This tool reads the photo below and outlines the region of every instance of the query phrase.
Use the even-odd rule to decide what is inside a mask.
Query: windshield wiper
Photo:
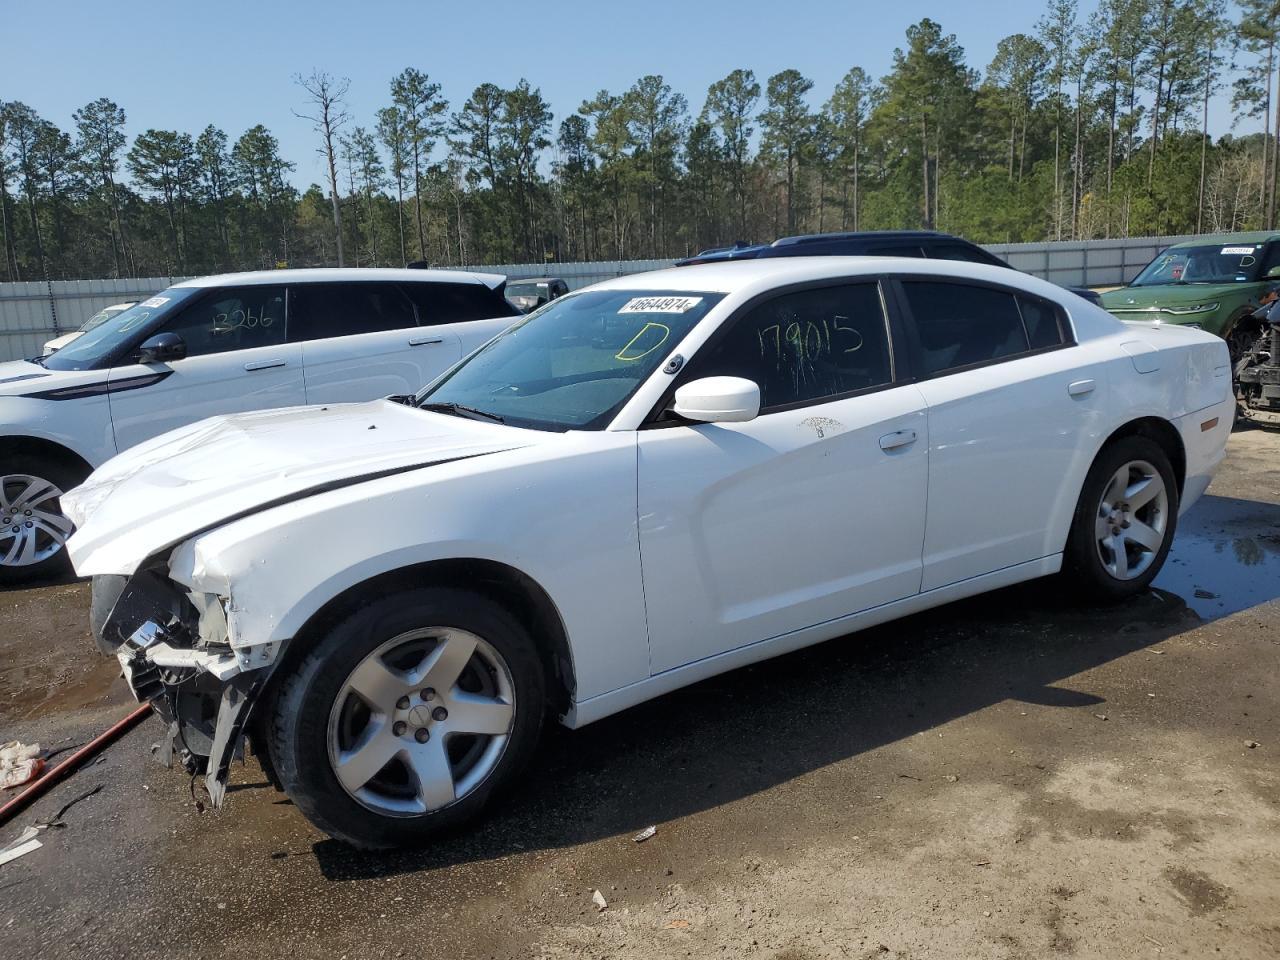
[[[417,405],[420,409],[447,414],[475,420],[481,420],[499,423],[505,423],[505,418],[497,414],[452,402],[423,402]]]

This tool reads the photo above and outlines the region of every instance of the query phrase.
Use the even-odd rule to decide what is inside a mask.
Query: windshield
[[[69,344],[40,361],[50,369],[71,370],[94,369],[111,359],[121,347],[147,329],[152,328],[161,314],[167,314],[177,305],[199,291],[194,287],[173,287],[106,318],[92,328],[87,330]]]
[[[508,296],[515,294],[524,296],[531,295],[536,296],[541,292],[545,292],[547,288],[547,284],[531,283],[508,283],[506,287],[506,292]]]
[[[1173,247],[1160,254],[1137,276],[1130,286],[1148,286],[1172,284],[1227,283],[1256,280],[1263,244],[1228,243]]]
[[[80,333],[86,333],[91,330],[96,326],[100,326],[117,314],[123,314],[124,311],[133,306],[131,302],[122,307],[109,307],[104,310],[99,310],[81,325]]]
[[[551,430],[602,429],[670,352],[724,295],[656,290],[609,290],[578,293],[554,300],[499,335],[418,396],[419,407],[451,406],[516,425]]]

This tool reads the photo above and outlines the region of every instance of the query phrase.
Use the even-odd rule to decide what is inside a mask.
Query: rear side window
[[[1065,321],[1059,309],[1046,301],[1018,295],[1017,300],[1031,349],[1035,350],[1055,346],[1065,342]]]
[[[335,283],[298,284],[290,288],[290,340],[295,341],[325,339],[415,327],[416,323],[412,304],[395,283]]]
[[[871,282],[828,287],[783,294],[758,305],[733,322],[733,326],[705,357],[699,356],[691,377],[734,376],[752,380],[760,386],[762,409],[819,401],[891,382],[892,376],[889,342],[878,284]]]
[[[518,311],[509,304],[501,294],[480,283],[467,284],[463,283],[421,282],[404,284],[405,290],[417,307],[419,320],[422,325],[432,325],[463,322],[517,315]]]
[[[926,377],[1027,352],[1029,344],[1016,297],[1012,292],[987,287],[940,281],[921,281],[905,280],[902,285],[921,345],[923,373]]]

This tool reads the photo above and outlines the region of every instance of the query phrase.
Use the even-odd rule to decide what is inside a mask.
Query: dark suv
[[[943,259],[972,262],[1014,269],[1004,261],[975,244],[953,235],[932,231],[866,231],[804,235],[781,238],[770,244],[738,244],[732,247],[704,251],[695,256],[677,262],[675,266],[775,257],[804,256],[886,256]],[[1071,287],[1071,291],[1096,304],[1100,304],[1099,295],[1088,289]]]

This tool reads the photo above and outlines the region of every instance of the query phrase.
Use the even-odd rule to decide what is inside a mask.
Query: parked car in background
[[[1280,284],[1280,231],[1215,234],[1176,244],[1159,253],[1127,286],[1102,294],[1103,307],[1125,321],[1177,324],[1205,330],[1226,340],[1234,362],[1251,347],[1262,327],[1252,316],[1267,293]]]
[[[43,346],[43,355],[48,355],[67,345],[84,333],[99,326],[111,318],[133,306],[135,302],[124,302],[103,308],[85,321],[78,330],[67,333],[45,342]]]
[[[734,260],[802,256],[890,256],[964,261],[1012,269],[1006,262],[975,244],[962,238],[934,231],[865,231],[805,235],[781,238],[770,244],[738,244],[732,247],[710,250],[677,262],[676,267]],[[1099,294],[1087,288],[1069,287],[1072,292],[1095,304],[1099,303]]]
[[[508,280],[506,288],[506,297],[521,310],[526,313],[569,292],[567,284],[563,279],[546,277],[542,278],[521,278]]]
[[[510,323],[518,313],[503,297],[504,276],[449,271],[321,269],[231,274],[185,281],[113,315],[47,357],[0,364],[0,583],[53,573],[65,563],[63,544],[72,527],[59,508],[59,497],[116,453],[167,431],[218,414],[286,406],[362,400],[393,394],[412,394]]]
[[[172,432],[114,458],[69,496],[76,571],[93,576],[98,642],[115,651],[135,692],[167,720],[175,754],[221,803],[228,768],[247,726],[265,771],[322,831],[362,847],[418,843],[474,817],[531,762],[546,717],[578,727],[711,675],[973,594],[1065,570],[1081,601],[1124,599],[1144,592],[1165,561],[1180,515],[1202,495],[1223,456],[1234,410],[1225,344],[1207,333],[1170,327],[1135,330],[1062,288],[1002,267],[924,259],[774,258],[627,275],[573,293],[522,319],[413,398],[229,416]]]

